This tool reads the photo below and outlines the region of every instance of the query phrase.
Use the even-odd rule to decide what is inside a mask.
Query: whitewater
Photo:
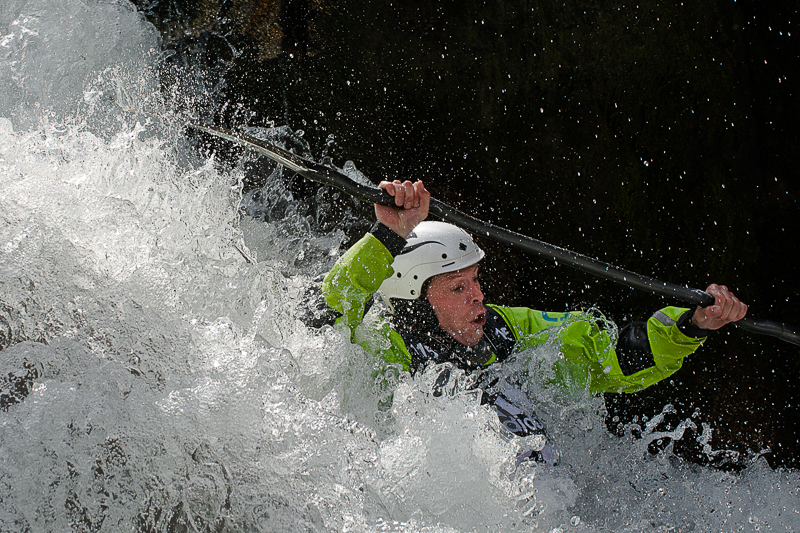
[[[223,531],[460,532],[473,531],[800,531],[800,474],[771,468],[756,455],[742,472],[732,473],[687,463],[667,449],[649,454],[648,443],[663,438],[699,438],[710,458],[733,452],[713,449],[711,429],[690,418],[672,427],[661,424],[671,407],[652,420],[639,420],[618,437],[606,429],[602,398],[548,389],[547,364],[559,356],[552,343],[519,358],[516,370],[532,374],[526,389],[562,457],[557,467],[514,464],[521,445],[497,432],[496,418],[457,374],[446,395],[430,395],[432,375],[397,375],[390,392],[376,374],[381,367],[339,328],[311,328],[300,319],[308,310],[305,295],[342,252],[348,221],[359,216],[355,206],[334,230],[320,223],[321,214],[293,198],[278,167],[259,193],[243,194],[244,166],[228,166],[193,147],[183,128],[140,111],[170,114],[157,73],[162,55],[158,32],[124,1],[10,0],[0,7],[0,440],[0,532]],[[300,137],[289,125],[264,133],[289,146]]]

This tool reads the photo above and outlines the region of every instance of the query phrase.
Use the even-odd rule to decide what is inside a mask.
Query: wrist
[[[701,327],[696,324],[694,317],[695,313],[694,310],[688,310],[683,313],[676,323],[677,326],[684,335],[694,338],[702,338],[707,336],[710,334],[710,330]]]
[[[369,232],[381,242],[389,251],[393,257],[399,254],[402,250],[406,243],[405,238],[401,236],[393,229],[378,220],[372,227]]]

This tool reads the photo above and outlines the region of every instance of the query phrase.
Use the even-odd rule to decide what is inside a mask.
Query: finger
[[[721,288],[718,284],[710,284],[706,289],[707,293],[714,297],[714,303],[704,308],[705,314],[708,318],[715,318],[720,316],[724,299],[722,295]]]
[[[742,303],[742,307],[740,313],[740,314],[736,320],[740,320],[745,317],[749,308],[750,307],[746,304]]]
[[[400,206],[404,206],[405,202],[406,189],[403,183],[398,180],[394,180],[393,185],[395,189],[395,205]]]
[[[741,302],[725,286],[721,286],[721,295],[722,301],[721,305],[722,309],[722,313],[721,318],[728,321],[735,320],[739,313],[741,306]]]
[[[419,185],[419,181],[413,183],[413,199],[412,208],[418,208],[420,205],[421,193],[421,189]]]
[[[730,308],[727,314],[728,320],[732,322],[742,319],[745,315],[747,311],[748,306],[739,300],[736,296],[731,294],[731,303]]]
[[[720,307],[716,305],[704,308],[703,313],[704,320],[708,321],[713,320],[717,320],[721,315],[721,311],[722,311]]]
[[[382,180],[378,186],[378,187],[384,190],[392,196],[395,196],[395,185],[391,182],[383,181]]]
[[[414,207],[420,207],[423,200],[426,196],[429,197],[430,193],[426,190],[422,181],[421,180],[414,183],[415,193],[416,199]]]
[[[742,302],[724,285],[712,285],[709,289],[715,293],[715,307],[719,307],[720,311],[717,319],[726,322],[731,322],[739,320],[745,316],[748,306]]]
[[[415,189],[413,183],[409,181],[405,181],[403,184],[405,191],[405,200],[403,205],[405,209],[410,209],[413,207],[416,200],[415,195]]]
[[[738,311],[738,301],[732,294],[725,290],[722,294],[722,301],[721,305],[722,309],[721,318],[724,320],[730,321],[735,316]]]

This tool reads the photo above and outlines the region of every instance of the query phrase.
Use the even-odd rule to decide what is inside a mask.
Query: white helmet
[[[381,284],[379,292],[383,300],[392,308],[389,298],[397,298],[412,300],[419,298],[424,281],[439,274],[456,271],[474,265],[486,255],[473,241],[470,235],[462,229],[449,223],[430,221],[423,221],[417,225],[407,238],[407,242],[402,251],[395,258],[392,264],[395,273]]]

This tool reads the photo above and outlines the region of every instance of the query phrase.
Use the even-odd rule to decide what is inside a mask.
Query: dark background
[[[226,127],[280,125],[302,130],[313,154],[327,150],[339,166],[349,159],[371,179],[422,179],[437,198],[479,218],[658,279],[703,289],[711,282],[725,283],[750,305],[750,316],[800,326],[797,256],[800,132],[798,9],[796,1],[547,1],[229,0],[139,0],[134,2],[162,32],[164,48],[172,53],[162,64],[164,91],[175,106],[198,118]],[[607,395],[610,429],[638,414],[651,416],[669,402],[677,408],[669,424],[692,415],[715,430],[711,448],[737,450],[743,454],[734,462],[729,455],[705,456],[692,435],[676,443],[676,452],[695,462],[736,469],[765,449],[771,466],[800,467],[798,424],[800,347],[732,328],[715,334],[673,379],[633,396]],[[479,242],[489,253],[482,281],[488,301],[557,311],[597,306],[618,323],[644,318],[661,305],[676,304],[533,257],[519,255],[491,242]],[[313,199],[315,187],[296,179],[292,186],[297,197]],[[247,188],[261,187],[264,176],[254,172]],[[363,234],[363,227],[344,228],[353,240]]]

